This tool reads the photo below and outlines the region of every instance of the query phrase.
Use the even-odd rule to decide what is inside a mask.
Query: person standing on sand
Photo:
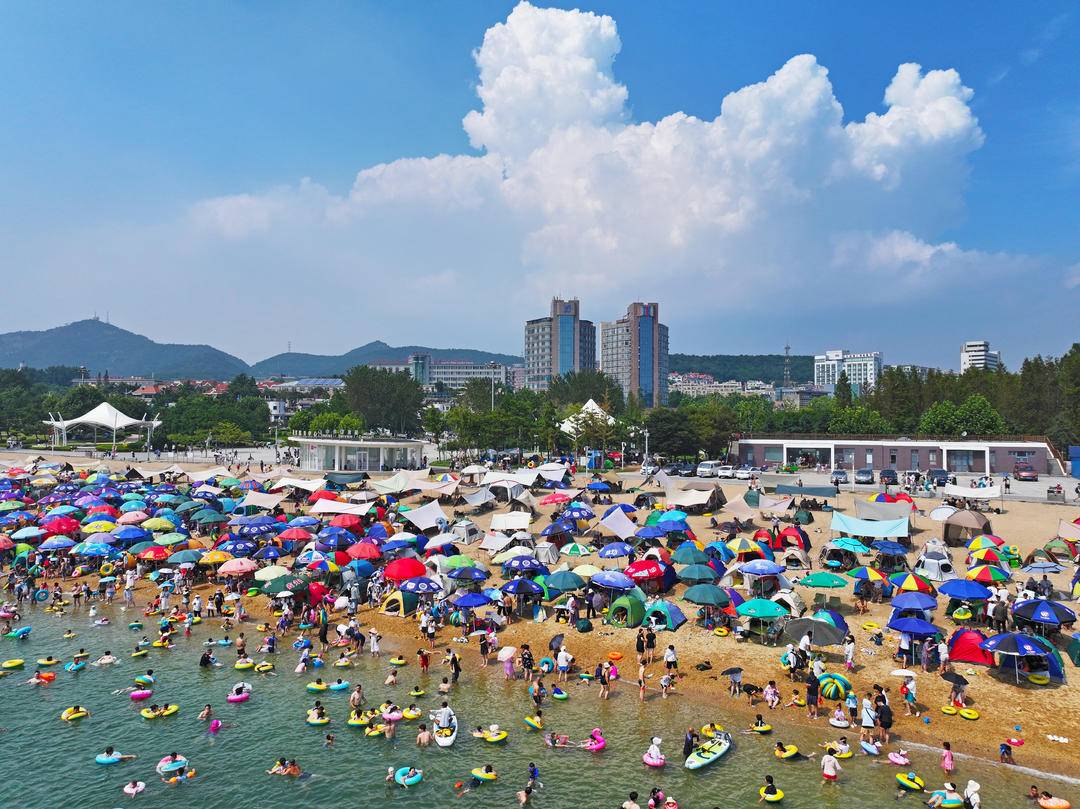
[[[656,635],[651,625],[646,631],[645,637],[646,661],[649,664],[653,663],[654,659],[656,644]]]
[[[645,660],[645,630],[639,626],[635,641],[635,650],[640,664]]]

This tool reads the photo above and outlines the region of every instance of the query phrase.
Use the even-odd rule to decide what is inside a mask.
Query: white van
[[[697,477],[716,477],[718,469],[722,466],[721,462],[717,461],[704,461],[697,466],[696,473]]]

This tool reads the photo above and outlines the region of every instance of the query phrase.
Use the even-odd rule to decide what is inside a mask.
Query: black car
[[[898,476],[896,471],[891,469],[882,469],[879,474],[879,482],[883,485],[894,485],[898,484]]]
[[[677,474],[681,476],[687,477],[696,476],[696,465],[689,462],[680,462],[676,464],[678,470]]]
[[[944,469],[929,469],[926,474],[931,483],[936,486],[946,486],[950,481],[950,474]]]
[[[677,476],[680,474],[679,469],[679,464],[675,463],[671,463],[664,466],[659,470],[667,475],[672,476]]]
[[[869,468],[856,470],[855,477],[855,484],[874,484],[874,477],[873,470]]]

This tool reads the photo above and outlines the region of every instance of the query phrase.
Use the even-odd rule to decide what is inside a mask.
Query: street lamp
[[[642,433],[644,440],[644,460],[646,463],[649,459],[648,443],[650,434],[648,429],[646,427]]]

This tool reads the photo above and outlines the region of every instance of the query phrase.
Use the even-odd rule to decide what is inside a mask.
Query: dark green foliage
[[[782,384],[784,373],[784,354],[756,355],[707,355],[669,354],[669,371],[682,373],[697,372],[710,374],[718,381],[736,380],[742,382],[757,380],[776,385]],[[790,359],[792,383],[797,384],[811,381],[813,377],[813,357],[808,355],[792,355]]]

